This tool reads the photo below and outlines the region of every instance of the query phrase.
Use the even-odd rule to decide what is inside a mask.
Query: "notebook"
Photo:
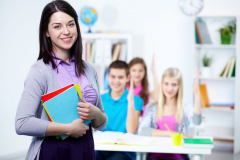
[[[207,138],[203,139],[199,138],[185,138],[183,139],[184,143],[184,147],[189,148],[214,148],[214,146],[212,140]]]
[[[79,95],[77,90],[80,90],[80,87],[78,85],[74,86],[74,85],[69,85],[58,90],[50,93],[48,95],[44,95],[46,99],[42,98],[45,100],[48,99],[43,104],[44,107],[50,120],[51,121],[59,123],[63,123],[67,124],[79,118],[78,112],[77,109],[77,104],[80,100]],[[61,135],[61,138],[64,139],[68,137],[68,135]],[[90,121],[84,121],[84,124],[88,124],[92,121],[88,120]],[[60,92],[63,91],[62,93]],[[51,99],[48,98],[50,97]],[[64,90],[65,88],[65,92]]]
[[[75,85],[73,84],[69,84],[71,85],[66,86],[55,91],[49,93],[42,96],[41,96],[43,103],[60,94],[71,87]]]
[[[107,131],[103,132],[97,131],[93,134],[94,139],[94,143],[97,144],[108,144],[125,145],[142,146],[147,146],[153,142],[153,139],[150,137],[136,135],[128,133],[117,132]]]

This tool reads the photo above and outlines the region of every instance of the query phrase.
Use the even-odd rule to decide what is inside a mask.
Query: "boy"
[[[142,110],[143,105],[143,101],[139,96],[134,96],[133,89],[133,84],[131,80],[130,84],[130,88],[129,92],[126,88],[126,84],[130,81],[129,68],[126,62],[118,60],[110,64],[108,76],[110,89],[108,93],[102,95],[102,100],[105,111],[108,117],[108,123],[103,131],[112,131],[128,133],[133,133],[133,134],[137,131],[138,127],[139,118]],[[133,152],[124,152],[102,151],[96,151],[96,160],[133,160],[136,158],[136,154]]]

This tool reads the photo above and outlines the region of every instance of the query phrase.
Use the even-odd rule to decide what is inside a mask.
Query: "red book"
[[[73,86],[75,85],[73,84],[71,84],[55,91],[49,93],[42,96],[41,96],[43,103],[47,101],[60,94]]]
[[[195,24],[197,33],[199,40],[200,44],[203,44],[202,38],[200,34],[199,27],[197,21],[195,21]]]

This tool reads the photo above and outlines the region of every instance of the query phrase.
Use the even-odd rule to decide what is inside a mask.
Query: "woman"
[[[104,112],[98,85],[97,73],[91,65],[82,60],[82,44],[80,30],[78,22],[78,18],[75,10],[65,1],[56,0],[46,5],[42,13],[39,32],[40,50],[38,60],[32,67],[25,81],[23,93],[19,103],[16,118],[16,134],[33,136],[32,142],[28,151],[26,159],[48,160],[56,159],[81,160],[85,159],[90,160],[95,160],[94,148],[91,127],[101,131],[107,125],[107,117]],[[62,124],[53,122],[49,122],[46,114],[41,103],[41,96],[52,91],[73,83],[79,83],[83,96],[83,100],[77,104],[79,106],[76,110],[78,113],[80,118],[69,124]],[[64,140],[54,138],[57,135],[65,135],[64,134],[70,135],[71,136]],[[83,122],[86,120],[92,120],[91,124],[87,127]]]

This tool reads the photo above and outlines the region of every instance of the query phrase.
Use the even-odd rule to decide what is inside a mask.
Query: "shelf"
[[[228,45],[214,44],[195,44],[195,48],[202,49],[234,49],[237,47],[234,45],[230,45],[232,44]]]
[[[124,34],[120,33],[122,34],[118,33],[120,34],[116,33],[92,33],[86,34],[87,33],[81,35],[82,37],[82,39],[129,39],[131,38],[131,34]]]
[[[219,107],[210,107],[208,108],[202,108],[203,111],[216,111],[219,112],[217,111],[222,112],[234,113],[234,109],[233,109],[226,107],[221,107],[223,108]]]
[[[225,77],[212,77],[206,78],[208,77],[204,78],[206,77],[200,77],[199,80],[204,80],[217,81],[234,81],[235,79],[235,77],[227,78],[229,77],[223,78]],[[195,79],[195,78],[194,77],[194,79]]]
[[[195,17],[198,18],[236,18],[236,15],[201,15],[203,16],[198,15],[198,16]]]
[[[234,140],[233,132],[233,128],[222,127],[212,126],[208,126],[206,127],[204,132],[200,132],[199,135],[200,136],[211,136],[215,139],[228,140]]]

